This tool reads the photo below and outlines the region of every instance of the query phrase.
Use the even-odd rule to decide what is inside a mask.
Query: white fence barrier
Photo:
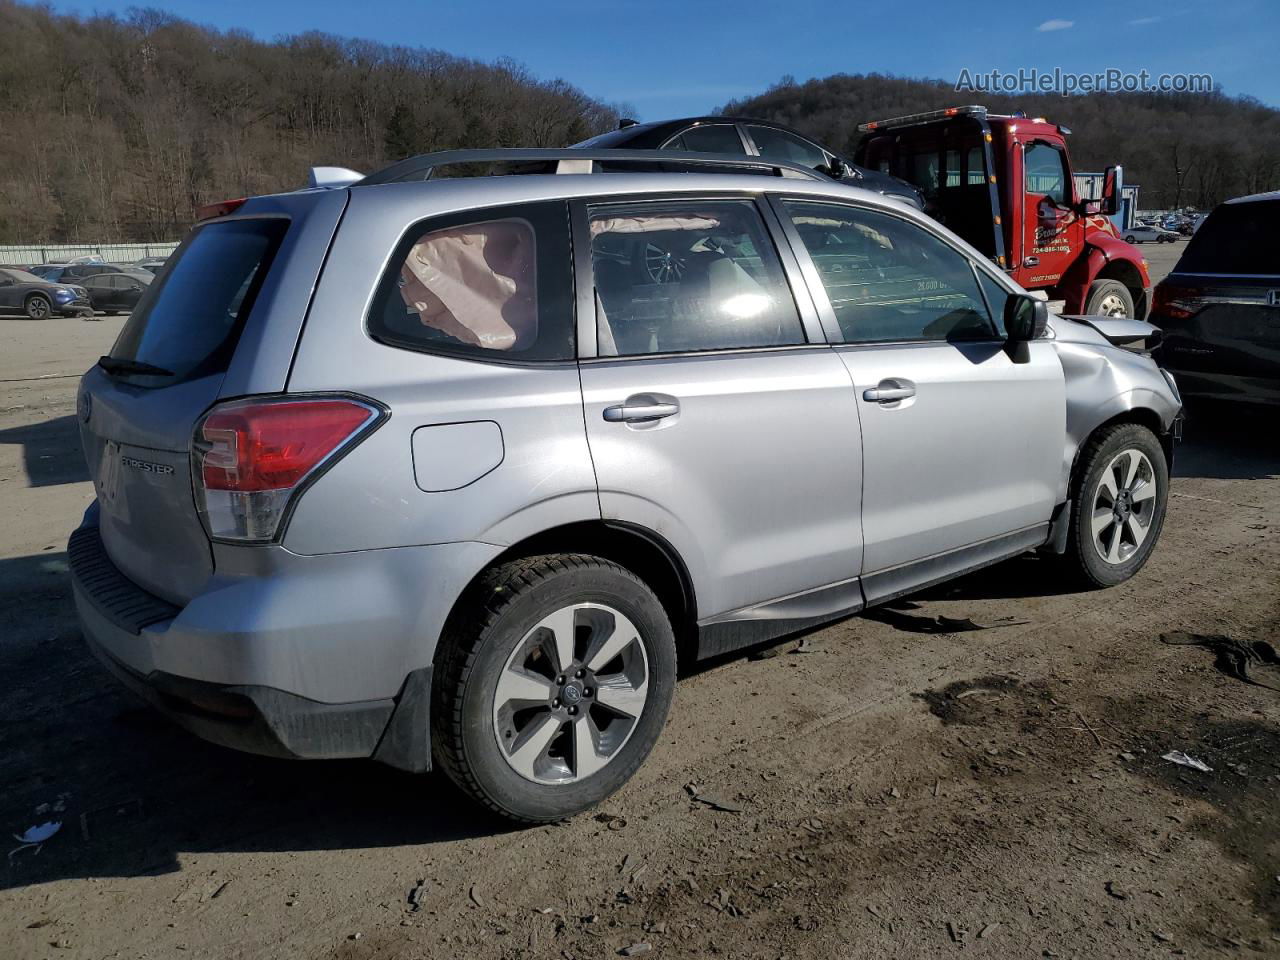
[[[179,246],[177,242],[161,243],[130,243],[0,246],[0,264],[30,265],[49,262],[62,262],[76,257],[96,256],[107,262],[132,262],[145,257],[166,256]]]

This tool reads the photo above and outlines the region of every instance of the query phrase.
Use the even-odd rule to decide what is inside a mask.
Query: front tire
[[[1108,279],[1100,279],[1094,281],[1090,286],[1084,311],[1086,315],[1135,318],[1135,309],[1132,294],[1124,284],[1116,280]]]
[[[27,317],[32,320],[46,320],[52,315],[52,303],[42,295],[37,294],[28,297],[24,304],[24,311]]]
[[[1090,438],[1081,452],[1073,485],[1072,515],[1066,560],[1087,586],[1110,587],[1130,578],[1144,566],[1162,532],[1168,497],[1168,469],[1161,443],[1148,427],[1124,422],[1101,429]]]
[[[489,570],[469,592],[441,639],[433,691],[432,750],[450,778],[464,791],[504,817],[526,824],[561,820],[597,805],[629,780],[658,740],[676,686],[676,648],[670,621],[654,592],[631,572],[602,558],[564,553],[515,561]]]

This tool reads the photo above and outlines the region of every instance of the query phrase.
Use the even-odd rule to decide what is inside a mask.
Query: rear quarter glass
[[[110,354],[113,359],[140,361],[172,372],[158,383],[154,377],[145,378],[151,385],[162,386],[226,371],[248,315],[290,223],[285,218],[226,220],[197,227],[174,255],[165,272],[151,284],[126,323]]]

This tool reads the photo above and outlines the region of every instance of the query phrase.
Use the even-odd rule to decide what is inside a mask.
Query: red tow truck
[[[1149,305],[1151,284],[1146,262],[1136,248],[1122,240],[1110,218],[1119,210],[1123,172],[1119,166],[1107,167],[1101,199],[1087,200],[1078,197],[1065,140],[1070,130],[1037,117],[992,115],[981,105],[955,107],[861,124],[855,163],[909,180],[924,192],[926,211],[987,256],[1027,290],[1043,290],[1063,313],[1145,318]]]

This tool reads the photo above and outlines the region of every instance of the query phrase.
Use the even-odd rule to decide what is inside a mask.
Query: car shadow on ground
[[[439,842],[506,832],[511,826],[479,810],[439,773],[417,778],[368,761],[295,762],[250,756],[202,742],[139,702],[115,683],[89,654],[77,630],[63,553],[50,552],[0,561],[0,674],[6,682],[6,720],[0,731],[0,827],[12,835],[47,821],[61,822],[61,829],[41,847],[15,851],[3,865],[0,889],[18,888],[64,878],[127,876],[180,872],[184,858],[210,851],[257,852],[359,849]],[[1177,477],[1257,478],[1280,473],[1274,432],[1262,431],[1262,418],[1230,411],[1194,412],[1174,470]],[[866,614],[910,633],[954,632],[958,625],[924,613],[923,602],[1046,596],[1067,591],[1044,557],[1027,555],[924,590]],[[84,480],[73,416],[0,432],[0,442],[22,443],[33,484]],[[752,654],[743,651],[694,666],[693,674]],[[1003,626],[977,618],[972,630]]]
[[[82,453],[77,418],[71,414],[38,423],[0,430],[0,444],[20,445],[22,449],[22,460],[29,483],[33,488],[88,481],[90,479]]]
[[[1173,478],[1259,479],[1280,476],[1280,430],[1276,428],[1277,411],[1273,408],[1264,408],[1241,404],[1207,403],[1190,401],[1187,408],[1182,442],[1175,452]]]
[[[258,757],[210,745],[190,735],[122,689],[89,654],[76,625],[63,552],[0,560],[0,676],[5,677],[5,723],[0,729],[0,827],[7,836],[49,821],[61,822],[61,829],[39,849],[16,850],[0,866],[0,889],[18,888],[65,878],[163,874],[181,870],[183,858],[210,851],[286,851],[362,849],[436,842],[506,832],[511,825],[478,809],[440,773],[414,777],[369,761],[301,762]]]

